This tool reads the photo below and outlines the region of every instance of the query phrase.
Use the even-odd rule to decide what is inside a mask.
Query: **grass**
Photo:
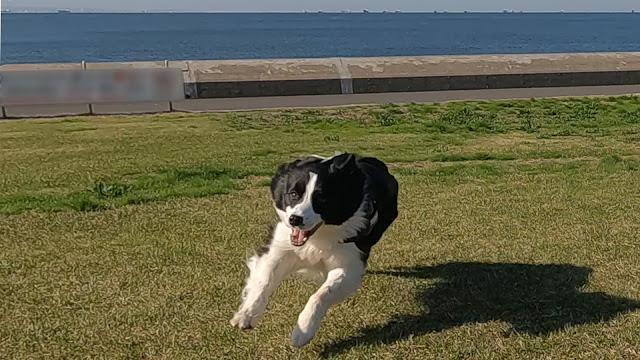
[[[50,211],[60,211],[67,210],[90,211],[112,209],[121,205],[138,204],[162,200],[172,197],[201,197],[227,193],[238,188],[234,180],[242,179],[252,172],[234,169],[230,169],[209,165],[184,168],[168,168],[144,174],[134,174],[126,176],[117,181],[111,182],[98,181],[93,186],[83,189],[60,191],[54,193],[40,192],[28,192],[0,197],[0,211],[11,214],[30,209],[36,209]]]
[[[291,358],[386,359],[636,359],[640,354],[640,97],[621,97],[415,104],[189,115],[84,117],[0,122],[0,359],[106,358],[111,359],[287,359]],[[401,186],[399,218],[372,252],[364,285],[356,295],[330,311],[313,343],[300,351],[288,347],[288,336],[314,285],[295,279],[286,280],[273,297],[266,316],[255,330],[243,333],[227,324],[237,306],[246,271],[243,261],[263,240],[274,217],[268,193],[269,176],[279,163],[312,153],[329,155],[337,151],[354,151],[386,160]]]

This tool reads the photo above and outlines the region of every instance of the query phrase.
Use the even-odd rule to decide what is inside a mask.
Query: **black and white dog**
[[[265,311],[270,296],[282,280],[294,272],[300,272],[310,275],[322,284],[316,293],[311,296],[299,317],[291,338],[291,344],[299,348],[311,341],[329,307],[343,300],[355,292],[361,285],[370,251],[397,216],[398,183],[383,162],[374,158],[361,158],[356,155],[347,153],[328,158],[313,156],[280,166],[271,183],[271,193],[279,221],[272,231],[269,243],[248,261],[250,274],[242,294],[242,304],[230,323],[242,329],[254,328]]]

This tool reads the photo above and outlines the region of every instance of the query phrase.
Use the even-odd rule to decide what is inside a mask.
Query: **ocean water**
[[[463,54],[640,51],[640,14],[559,14],[330,14],[37,14],[10,14],[2,14],[1,63],[75,62],[84,61],[130,61],[153,60],[335,57],[435,55]]]

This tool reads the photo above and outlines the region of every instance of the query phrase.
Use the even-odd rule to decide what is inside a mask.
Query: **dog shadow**
[[[640,301],[617,297],[600,292],[586,292],[581,289],[587,284],[592,269],[565,264],[536,265],[532,264],[502,263],[453,262],[432,266],[423,266],[407,268],[398,268],[388,271],[374,271],[369,273],[409,278],[437,279],[436,284],[420,290],[415,297],[424,310],[420,314],[397,315],[385,324],[364,328],[360,334],[325,346],[321,356],[326,357],[338,354],[358,345],[391,344],[410,337],[440,331],[470,323],[484,323],[490,321],[502,321],[510,324],[509,332],[526,333],[539,336],[571,326],[608,321],[613,319],[620,314],[640,309]]]

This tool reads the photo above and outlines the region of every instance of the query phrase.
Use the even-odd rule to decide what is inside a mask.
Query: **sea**
[[[118,61],[219,59],[292,58],[485,54],[640,51],[640,13],[623,13],[339,13],[118,13],[3,13],[1,17],[1,46],[0,62],[5,63],[91,62]]]

